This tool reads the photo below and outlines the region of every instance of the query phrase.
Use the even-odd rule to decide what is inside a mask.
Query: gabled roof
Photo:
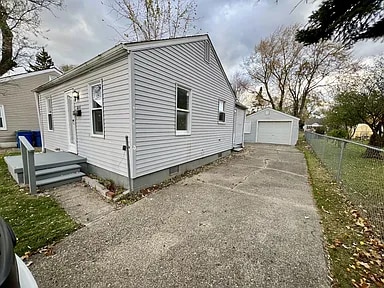
[[[260,110],[251,114],[246,116],[247,117],[252,117],[252,116],[260,114],[268,110],[278,114],[280,114],[285,116],[296,120],[300,120],[300,119],[296,117],[282,112],[271,108],[267,108]]]
[[[209,41],[216,59],[227,83],[235,99],[236,97],[231,85],[210,39],[207,33],[202,35],[188,36],[175,38],[146,41],[127,43],[121,43],[76,67],[68,72],[57,78],[36,88],[34,92],[40,92],[70,80],[95,68],[112,61],[132,51],[139,51],[177,45],[202,41]]]
[[[50,73],[54,72],[59,75],[62,75],[62,72],[58,69],[55,67],[49,69],[31,72],[27,72],[14,75],[7,76],[3,77],[0,77],[0,82],[4,82],[16,80],[24,78],[31,77],[43,74]]]
[[[305,121],[305,125],[312,125],[316,123],[318,124],[322,124],[323,123],[323,119],[319,118],[310,118]]]

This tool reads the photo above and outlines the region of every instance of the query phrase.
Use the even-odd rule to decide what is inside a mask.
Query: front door
[[[245,114],[245,110],[239,109],[240,108],[235,108],[235,115],[234,140],[234,147],[239,146],[241,146],[243,143],[244,131],[244,124]]]
[[[76,116],[72,113],[75,109],[75,101],[72,95],[72,93],[67,93],[65,96],[66,107],[67,119],[67,123],[68,143],[68,151],[77,154],[77,148],[76,129]]]

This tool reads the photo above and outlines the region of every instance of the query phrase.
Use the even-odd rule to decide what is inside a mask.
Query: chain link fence
[[[335,178],[338,183],[341,184],[348,198],[370,221],[377,229],[382,239],[384,239],[384,150],[358,143],[347,140],[318,134],[306,131],[305,134],[306,140],[321,161],[328,169]]]

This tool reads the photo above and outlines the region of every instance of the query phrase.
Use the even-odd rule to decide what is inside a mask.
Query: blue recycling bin
[[[36,147],[42,147],[41,134],[39,130],[35,131],[31,131],[33,132],[33,146]]]
[[[19,130],[17,131],[16,132],[17,148],[20,148],[20,142],[19,138],[20,136],[24,136],[32,146],[33,142],[33,132],[29,130]]]

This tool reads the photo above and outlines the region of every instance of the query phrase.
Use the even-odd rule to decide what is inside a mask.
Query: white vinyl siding
[[[7,130],[6,121],[5,112],[4,105],[0,105],[0,130]]]
[[[48,97],[46,100],[46,104],[47,108],[46,113],[47,111],[47,127],[48,131],[53,131],[53,114],[52,97]]]
[[[127,165],[126,152],[121,149],[125,142],[125,136],[129,135],[130,129],[129,70],[128,56],[125,56],[116,61],[104,65],[89,72],[57,86],[44,91],[40,95],[40,101],[42,113],[46,113],[46,104],[42,99],[47,96],[52,95],[53,100],[54,122],[54,132],[44,133],[45,139],[45,145],[47,149],[52,150],[61,149],[59,150],[68,151],[68,138],[64,97],[64,92],[73,89],[79,92],[79,99],[75,105],[77,110],[81,109],[81,116],[76,117],[76,130],[78,155],[86,157],[88,163],[127,177]],[[92,131],[92,118],[89,88],[89,84],[98,83],[102,79],[102,88],[104,99],[103,103],[104,115],[104,137],[94,137]],[[43,122],[44,132],[47,132],[47,118],[43,116]]]
[[[218,125],[218,99],[226,102],[227,110],[226,119],[227,123],[233,123],[233,113],[235,106],[234,96],[211,48],[209,51],[210,63],[205,62],[205,41],[191,43],[135,52],[134,78],[135,86],[135,142],[135,178],[144,175],[231,149],[233,138],[233,125]],[[191,120],[190,135],[186,137],[175,136],[175,109],[176,105],[175,88],[175,83],[192,90],[191,105]]]
[[[207,41],[205,41],[204,44],[204,59],[208,64],[210,61],[210,53],[211,55],[210,43]]]

